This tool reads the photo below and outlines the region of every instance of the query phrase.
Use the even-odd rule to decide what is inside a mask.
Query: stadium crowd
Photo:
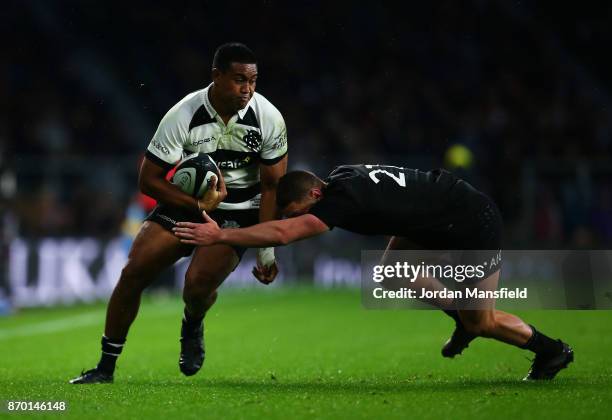
[[[452,144],[464,144],[474,157],[459,170],[497,200],[511,232],[508,240],[519,246],[605,246],[612,243],[612,170],[606,159],[612,151],[612,112],[609,81],[596,71],[597,58],[586,59],[579,46],[610,34],[601,24],[607,17],[594,12],[577,15],[570,28],[542,18],[542,10],[499,2],[472,1],[469,8],[449,0],[433,7],[425,3],[413,5],[409,15],[377,3],[347,9],[342,2],[327,2],[314,7],[312,2],[265,2],[247,12],[249,24],[240,21],[241,7],[205,3],[165,11],[136,4],[118,9],[116,2],[88,4],[25,1],[16,9],[14,21],[0,30],[5,37],[17,40],[0,61],[0,173],[17,176],[16,194],[3,193],[4,210],[10,209],[18,220],[20,235],[112,235],[120,230],[127,206],[136,200],[136,165],[162,115],[181,97],[208,84],[212,54],[218,44],[234,39],[248,44],[260,58],[258,90],[282,111],[289,129],[290,166],[324,171],[338,164],[363,161],[430,166],[442,166],[445,152]],[[222,25],[213,18],[217,14],[235,15],[238,28]],[[526,203],[525,185],[532,183],[533,204]]]

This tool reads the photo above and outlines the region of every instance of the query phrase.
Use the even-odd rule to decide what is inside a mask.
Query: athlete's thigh
[[[225,245],[212,245],[214,246],[197,247],[194,252],[187,274],[188,281],[204,281],[209,282],[208,286],[214,289],[219,286],[238,264],[240,260],[236,252],[231,246]]]
[[[171,232],[154,222],[149,221],[145,221],[142,225],[132,244],[128,257],[126,268],[129,274],[136,275],[145,275],[156,274],[163,269],[171,265],[189,252],[189,248],[180,243],[179,239]]]

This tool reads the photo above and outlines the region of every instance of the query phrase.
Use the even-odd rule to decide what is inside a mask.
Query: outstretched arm
[[[286,245],[292,242],[317,235],[329,230],[328,226],[315,216],[307,214],[292,218],[281,220],[269,221],[245,228],[233,229],[220,229],[216,222],[203,211],[203,215],[207,223],[202,224],[186,222],[179,222],[173,230],[176,235],[180,238],[182,243],[201,246],[206,246],[216,244],[223,244],[247,247],[262,247],[282,245]]]

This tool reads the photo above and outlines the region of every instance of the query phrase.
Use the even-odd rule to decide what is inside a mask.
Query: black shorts
[[[447,257],[453,265],[484,266],[484,279],[501,268],[502,258],[501,249],[502,245],[503,220],[499,210],[493,200],[483,193],[474,190],[469,192],[469,197],[466,201],[467,204],[457,211],[445,226],[439,228],[420,231],[415,233],[414,237],[407,237],[427,250],[448,250],[453,251]]]
[[[484,194],[480,193],[471,200],[470,211],[464,216],[463,221],[457,222],[456,229],[451,229],[453,232],[452,237],[453,249],[458,250],[457,260],[463,265],[478,266],[484,267],[485,278],[502,268],[502,247],[503,219],[499,210],[494,201]]]
[[[170,207],[162,205],[157,205],[149,215],[144,220],[155,222],[167,230],[171,231],[174,226],[175,228],[177,222],[184,222],[205,223],[203,217],[198,213]],[[247,227],[259,223],[259,209],[235,210],[224,210],[218,209],[208,214],[212,219],[216,221],[221,228],[232,228]],[[236,246],[232,246],[236,253],[239,259],[241,259],[247,248]],[[187,255],[192,253],[195,246],[190,246]]]

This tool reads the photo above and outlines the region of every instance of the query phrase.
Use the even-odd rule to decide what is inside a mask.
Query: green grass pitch
[[[553,337],[562,337],[574,347],[577,360],[550,383],[522,383],[529,366],[530,353],[489,340],[479,339],[461,356],[453,360],[443,359],[438,352],[453,328],[450,319],[436,311],[375,311],[362,309],[358,291],[280,288],[272,290],[261,288],[254,290],[225,290],[206,319],[207,362],[196,376],[183,378],[178,369],[179,330],[182,305],[178,297],[145,298],[115,373],[114,385],[73,386],[66,381],[98,360],[105,305],[29,310],[0,320],[0,417],[19,418],[17,413],[6,413],[6,400],[67,401],[66,413],[35,413],[36,417],[115,418],[346,418],[542,418],[609,418],[612,411],[612,311],[538,311],[522,313],[523,317]]]

